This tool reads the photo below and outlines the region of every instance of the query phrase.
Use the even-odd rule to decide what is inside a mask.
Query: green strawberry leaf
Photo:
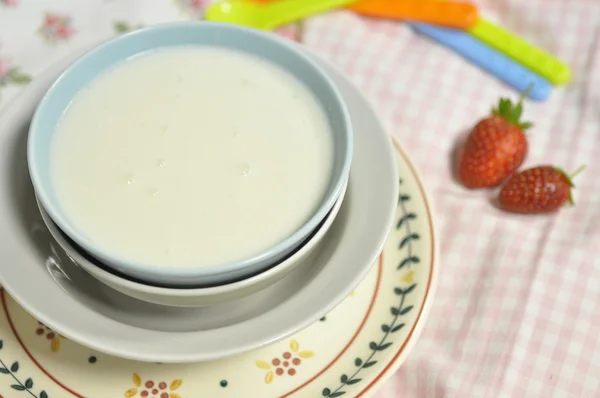
[[[584,170],[586,166],[584,165],[582,166],[581,166],[577,169],[570,175],[567,174],[564,170],[560,168],[554,167],[554,170],[558,173],[562,175],[569,185],[570,188],[574,188],[575,186],[573,182],[574,177],[576,176]],[[574,205],[574,201],[571,190],[569,190],[569,193],[568,200],[571,205]]]
[[[521,128],[525,130],[531,128],[533,125],[533,123],[529,122],[524,122],[520,123]]]
[[[492,115],[500,117],[510,123],[519,127],[524,130],[531,128],[534,125],[530,122],[523,122],[520,120],[523,112],[523,99],[528,96],[533,87],[532,83],[521,95],[517,103],[514,106],[512,102],[509,98],[501,98],[498,103],[497,107],[491,109]]]

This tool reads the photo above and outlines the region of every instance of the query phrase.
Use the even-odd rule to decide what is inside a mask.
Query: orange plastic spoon
[[[460,29],[466,29],[474,25],[478,19],[478,11],[476,7],[470,3],[458,2],[452,2],[429,0],[362,0],[345,7],[361,15],[378,18],[396,19],[427,23]]]

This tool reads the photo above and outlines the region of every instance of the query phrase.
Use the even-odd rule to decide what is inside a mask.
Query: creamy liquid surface
[[[313,94],[300,82],[285,71],[258,58],[239,52],[208,47],[184,47],[154,51],[128,60],[105,73],[78,94],[59,122],[52,146],[51,174],[58,198],[66,215],[76,228],[97,246],[130,260],[150,265],[178,268],[219,265],[256,255],[289,237],[309,219],[322,201],[332,172],[333,144],[326,117]]]

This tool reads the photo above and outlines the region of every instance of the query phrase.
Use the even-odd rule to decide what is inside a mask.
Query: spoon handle
[[[357,0],[282,0],[271,2],[265,6],[265,16],[268,21],[265,25],[265,30],[271,30],[283,25],[303,19],[310,16],[328,11],[336,8],[340,8],[352,3]]]
[[[565,64],[547,52],[527,42],[516,35],[500,27],[485,20],[480,20],[468,30],[470,34],[495,48],[546,78],[555,84],[565,84],[571,79],[571,74],[569,66]]]
[[[530,99],[538,101],[546,100],[551,92],[551,83],[547,80],[508,57],[465,32],[453,29],[437,27],[431,25],[418,23],[411,23],[412,27],[418,32],[444,45],[458,53],[468,60],[490,73],[514,88],[519,92],[524,92],[533,83],[533,88],[528,95]]]
[[[445,2],[429,0],[361,0],[355,3],[351,4],[346,8],[361,15],[378,18],[386,18],[428,23],[461,29],[465,29],[470,27],[476,23],[478,16],[478,11],[476,7],[470,3],[460,2]]]

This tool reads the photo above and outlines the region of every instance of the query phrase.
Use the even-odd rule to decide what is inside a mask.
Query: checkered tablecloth
[[[424,397],[600,397],[600,177],[600,130],[600,0],[482,0],[478,4],[486,17],[501,24],[560,57],[571,65],[575,79],[569,86],[556,89],[547,103],[526,103],[526,116],[536,123],[529,135],[530,152],[525,165],[551,163],[572,171],[584,163],[588,169],[576,178],[576,205],[552,216],[526,217],[502,214],[489,203],[494,191],[467,192],[454,181],[450,167],[453,150],[460,137],[487,112],[500,95],[516,97],[516,93],[446,49],[417,35],[405,24],[364,19],[344,11],[318,16],[281,32],[301,39],[308,47],[331,61],[354,81],[375,104],[381,117],[415,162],[435,205],[440,245],[440,279],[435,302],[421,338],[406,363],[378,394],[377,398]],[[27,81],[73,50],[123,31],[159,22],[201,17],[206,0],[0,0],[0,107],[8,105]]]

